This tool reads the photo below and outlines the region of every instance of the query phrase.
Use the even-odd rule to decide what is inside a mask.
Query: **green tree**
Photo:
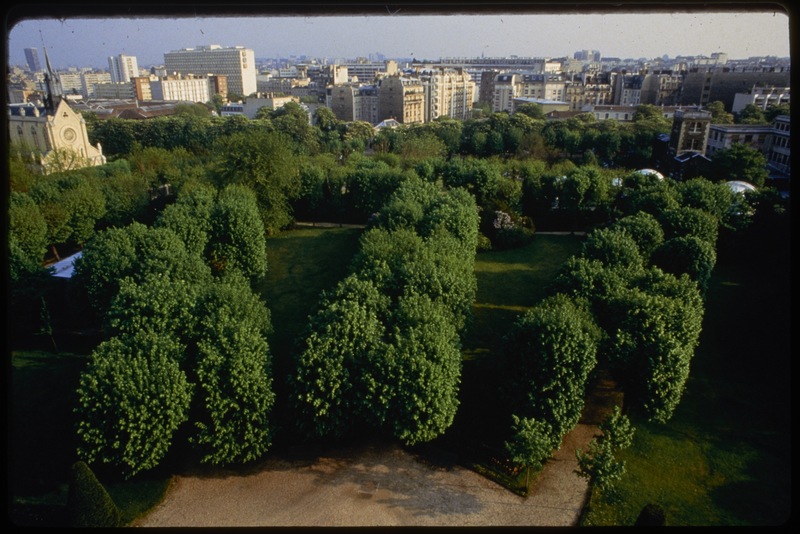
[[[775,120],[776,117],[782,115],[791,115],[790,106],[789,102],[784,104],[774,105],[768,106],[764,113],[765,119],[770,123]]]
[[[47,223],[38,206],[28,194],[19,192],[11,192],[9,196],[8,211],[8,233],[9,247],[19,251],[19,256],[16,256],[20,263],[12,262],[12,278],[17,278],[16,273],[20,273],[19,269],[26,271],[41,268],[47,250],[48,240],[48,232]]]
[[[633,427],[629,418],[623,414],[619,406],[615,406],[612,412],[600,423],[599,427],[602,432],[603,439],[609,441],[613,449],[618,450],[622,450],[628,448],[632,443],[635,432],[635,428]]]
[[[505,442],[505,448],[513,464],[526,467],[526,480],[525,487],[527,492],[529,485],[530,466],[544,462],[550,457],[553,451],[552,442],[552,430],[546,422],[537,420],[533,418],[522,418],[512,414],[511,440]]]
[[[754,104],[746,104],[742,110],[740,110],[737,116],[737,122],[741,124],[769,124],[762,109]]]
[[[275,402],[272,384],[270,357],[267,336],[271,331],[269,310],[252,291],[244,278],[235,274],[214,282],[201,298],[198,307],[198,324],[197,353],[194,366],[197,378],[196,415],[193,421],[196,431],[193,441],[203,454],[202,461],[218,465],[248,462],[259,458],[271,445],[270,415]]]
[[[389,400],[386,385],[379,378],[376,366],[388,349],[383,338],[385,329],[382,319],[388,312],[389,298],[381,293],[373,282],[350,275],[339,283],[335,289],[324,294],[318,310],[310,319],[309,329],[297,358],[295,374],[291,378],[293,403],[298,414],[297,423],[302,431],[311,437],[342,436],[358,422],[368,421],[377,422],[372,414],[380,406],[387,407]]]
[[[703,178],[696,178],[679,183],[678,188],[681,199],[681,205],[688,207],[700,209],[716,217],[719,221],[723,221],[731,214],[731,210],[734,204],[735,194],[727,184],[721,183],[715,183]]]
[[[649,176],[643,176],[638,173],[634,173],[625,177],[620,208],[621,212],[625,215],[633,215],[639,212],[646,212],[657,217],[664,211],[679,207],[679,192],[672,182],[666,180],[662,181]]]
[[[260,218],[255,194],[245,185],[230,184],[221,191],[209,217],[210,227],[209,252],[212,267],[215,272],[225,272],[236,269],[252,280],[258,280],[266,274],[267,262],[265,235],[263,224]]]
[[[76,260],[73,280],[86,294],[93,309],[103,317],[119,287],[120,280],[129,275],[134,281],[144,280],[148,275],[158,273],[168,274],[175,280],[189,280],[202,283],[210,278],[210,269],[198,255],[189,253],[180,238],[168,228],[149,228],[139,223],[133,223],[127,227],[107,229],[97,234],[86,246],[81,257]]]
[[[423,294],[412,294],[399,299],[392,318],[392,339],[384,363],[388,368],[382,378],[391,391],[391,400],[386,418],[394,436],[408,445],[429,441],[443,434],[452,423],[459,404],[458,395],[461,372],[461,360],[460,341],[449,310]]]
[[[615,406],[613,412],[606,417],[599,425],[602,435],[589,443],[589,449],[587,453],[583,453],[580,449],[576,450],[579,467],[578,474],[582,477],[589,479],[590,483],[602,491],[606,491],[612,488],[625,472],[625,462],[617,460],[616,455],[622,450],[630,446],[634,435],[634,430],[627,416],[622,413],[619,407]]]
[[[734,124],[734,115],[726,111],[723,101],[716,101],[708,104],[704,109],[712,114],[711,119],[713,124]]]
[[[160,213],[153,226],[157,228],[168,228],[180,238],[188,252],[204,256],[210,238],[211,228],[211,214],[215,206],[217,193],[213,186],[203,184],[199,184],[185,189],[179,193],[176,201],[168,206]]]
[[[294,141],[293,146],[296,153],[311,154],[317,153],[319,146],[316,133],[309,116],[308,112],[299,104],[295,102],[289,102],[271,112],[270,117],[272,124],[276,131],[282,132],[287,135]]]
[[[745,181],[757,187],[763,186],[768,175],[766,158],[761,152],[754,148],[744,144],[734,144],[729,148],[716,151],[711,158],[710,171],[712,178],[718,181]]]
[[[248,133],[238,133],[219,139],[214,146],[214,159],[212,163],[212,173],[215,178],[217,187],[221,189],[230,184],[245,185],[253,189],[258,200],[259,209],[265,230],[270,235],[289,225],[292,220],[291,201],[299,196],[301,185],[299,173],[299,164],[291,150],[291,142],[283,134],[263,131]]]
[[[515,113],[519,113],[527,116],[533,119],[546,119],[541,105],[534,103],[525,103],[520,105],[516,107]]]
[[[705,241],[715,249],[719,233],[719,220],[712,214],[701,209],[689,207],[682,207],[663,211],[658,218],[664,230],[664,237],[668,240],[675,237],[694,236]]]
[[[81,376],[78,391],[78,455],[84,462],[107,464],[117,467],[128,478],[156,466],[167,452],[180,425],[187,420],[192,387],[178,363],[185,348],[165,334],[141,331],[129,336],[112,338],[102,343],[93,351],[88,367]]]
[[[681,399],[689,372],[689,366],[697,345],[702,321],[702,305],[699,310],[684,300],[661,294],[650,294],[640,289],[633,288],[621,293],[609,308],[618,312],[609,314],[611,321],[617,325],[605,330],[611,336],[608,352],[624,387],[626,404],[639,411],[649,420],[662,423],[670,419]]]
[[[635,271],[645,265],[637,243],[627,232],[620,229],[606,228],[597,228],[588,235],[581,248],[581,255],[589,259],[598,260],[609,268],[617,268],[629,271]]]
[[[123,165],[117,165],[113,172],[98,179],[99,185],[105,199],[106,211],[105,215],[100,222],[102,227],[117,226],[125,226],[134,221],[145,222],[150,204],[150,185],[143,175],[131,172],[126,160],[117,160]]]
[[[166,335],[187,345],[193,341],[197,320],[195,307],[201,286],[192,281],[173,279],[168,273],[152,273],[142,280],[137,281],[130,277],[123,278],[119,283],[119,289],[112,301],[106,316],[106,332],[108,336],[131,336],[138,332],[143,331]]]
[[[651,254],[664,240],[664,231],[661,225],[654,216],[646,212],[639,212],[634,215],[628,215],[612,223],[611,228],[615,230],[621,230],[633,238],[638,247],[640,254],[645,261],[649,261]]]
[[[707,241],[693,235],[669,238],[653,251],[652,263],[665,271],[674,275],[687,274],[692,280],[696,281],[702,293],[706,292],[711,275],[716,262],[716,252],[714,246]]]
[[[528,311],[513,325],[504,342],[508,363],[512,413],[545,422],[550,429],[549,440],[550,450],[559,448],[564,435],[577,424],[583,407],[588,377],[596,365],[596,355],[601,333],[592,316],[585,301],[577,301],[563,294],[557,294],[547,298]]]

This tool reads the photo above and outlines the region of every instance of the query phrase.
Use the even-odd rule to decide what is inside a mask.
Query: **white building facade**
[[[108,58],[109,71],[110,73],[112,82],[130,82],[131,78],[139,76],[139,72],[137,59],[135,56],[123,55],[121,54],[117,56],[112,56]]]
[[[239,46],[224,48],[218,45],[208,45],[168,52],[164,54],[165,69],[168,74],[195,75],[223,75],[227,77],[227,86],[228,92],[238,94],[246,97],[258,91],[256,79],[257,72],[253,50]]]

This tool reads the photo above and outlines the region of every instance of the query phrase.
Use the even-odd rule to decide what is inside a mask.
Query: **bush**
[[[643,507],[634,525],[635,526],[666,526],[666,517],[663,508],[657,504],[649,503]]]
[[[85,462],[79,461],[73,464],[69,488],[68,503],[69,518],[71,527],[121,527],[121,515],[120,511],[106,490]]]

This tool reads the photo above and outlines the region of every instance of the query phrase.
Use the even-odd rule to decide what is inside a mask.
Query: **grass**
[[[334,287],[348,272],[350,261],[358,248],[358,240],[363,230],[349,228],[303,228],[282,233],[267,240],[268,274],[259,289],[270,311],[273,328],[270,344],[274,360],[283,361],[291,356],[294,342],[306,326],[308,316],[316,310],[322,291]]]
[[[463,340],[465,355],[469,358],[485,356],[497,356],[501,350],[502,335],[508,331],[518,316],[544,298],[547,288],[557,271],[568,258],[579,251],[582,238],[575,236],[537,234],[533,242],[527,246],[511,250],[482,252],[476,256],[475,269],[478,289],[473,310],[474,322],[468,334]]]
[[[665,510],[668,526],[775,526],[788,521],[791,513],[790,392],[789,334],[790,330],[789,280],[788,257],[743,252],[720,258],[707,295],[704,328],[685,393],[673,418],[665,425],[636,423],[637,429],[633,445],[620,456],[626,463],[626,474],[611,495],[594,494],[581,524],[589,526],[632,525],[646,503],[657,503]],[[763,275],[765,265],[771,265],[769,276]],[[779,253],[788,254],[788,248]]]

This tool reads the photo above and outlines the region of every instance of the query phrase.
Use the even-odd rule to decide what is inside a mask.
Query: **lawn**
[[[627,470],[616,491],[607,496],[595,493],[582,521],[587,526],[632,525],[646,503],[657,503],[665,510],[668,526],[770,526],[783,524],[791,515],[790,390],[789,336],[790,331],[789,266],[788,247],[777,254],[740,250],[739,254],[720,257],[707,297],[704,327],[686,390],[674,417],[665,425],[636,423],[637,429],[633,445],[622,454]],[[763,275],[766,264],[772,266],[767,276]]]

